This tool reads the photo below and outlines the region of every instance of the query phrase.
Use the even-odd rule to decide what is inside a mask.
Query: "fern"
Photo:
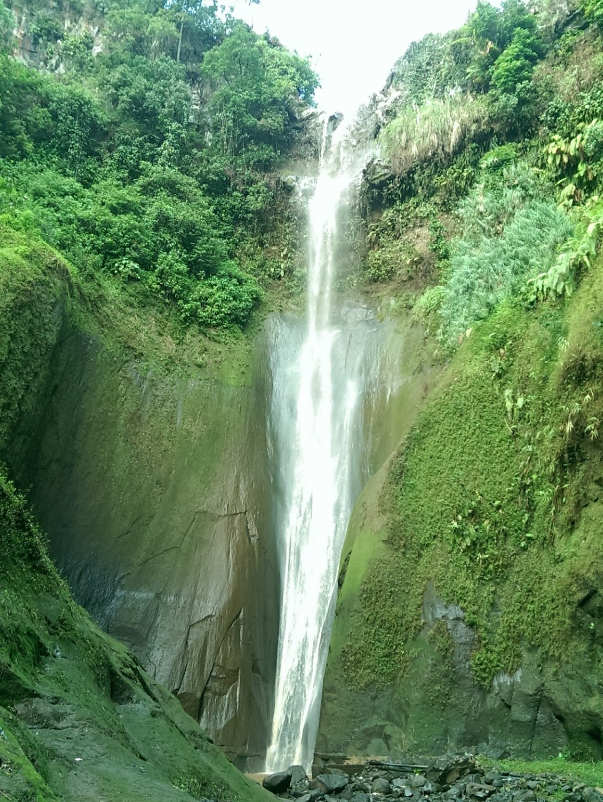
[[[502,199],[509,196],[510,187],[506,187],[497,202],[484,193],[483,206],[491,211],[481,220],[469,219],[465,236],[453,245],[449,276],[441,309],[443,339],[456,340],[477,321],[484,318],[506,297],[519,291],[528,277],[536,276],[544,266],[548,269],[552,264],[558,248],[572,234],[572,224],[566,214],[551,202],[533,199],[521,201],[521,193],[514,196],[515,204],[503,210]],[[474,210],[477,201],[474,197],[463,209],[465,215]]]
[[[567,242],[548,271],[541,273],[529,281],[529,300],[533,302],[539,300],[543,300],[550,296],[570,296],[575,288],[576,279],[580,271],[591,268],[591,261],[597,253],[603,236],[603,199],[596,198],[591,205],[585,208],[582,219],[576,229],[576,233]]]

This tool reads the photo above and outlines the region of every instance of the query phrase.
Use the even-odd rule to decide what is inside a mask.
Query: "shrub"
[[[412,311],[415,318],[425,325],[430,330],[434,325],[434,321],[436,321],[443,301],[446,295],[446,290],[444,286],[439,285],[437,286],[428,288],[418,299],[415,304]]]
[[[517,148],[513,143],[503,145],[494,147],[483,156],[480,162],[482,169],[492,172],[497,171],[509,166],[513,163],[517,161]]]
[[[581,270],[590,268],[593,259],[598,252],[603,234],[603,200],[597,200],[586,209],[577,227],[574,235],[570,238],[549,269],[530,280],[529,300],[533,301],[546,299],[550,295],[554,296],[571,295],[575,287],[577,276]]]
[[[208,327],[223,327],[233,323],[243,326],[247,323],[253,310],[257,305],[261,297],[261,292],[256,280],[240,270],[233,263],[220,274],[198,283],[188,299],[179,306],[186,318]]]
[[[12,43],[15,20],[12,12],[0,1],[0,53],[9,51]]]
[[[597,25],[603,30],[603,0],[582,0],[582,8],[586,18],[591,22]]]
[[[503,52],[495,62],[492,73],[492,84],[499,93],[514,94],[517,86],[522,83],[530,80],[534,65],[538,59],[536,38],[529,32],[518,28],[511,43]]]

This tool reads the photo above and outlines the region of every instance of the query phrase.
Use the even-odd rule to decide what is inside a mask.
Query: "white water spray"
[[[338,235],[338,213],[346,191],[359,171],[341,167],[342,147],[337,141],[328,146],[328,129],[326,125],[320,171],[309,205],[310,247],[308,277],[307,324],[305,330],[282,321],[275,335],[271,421],[273,459],[277,467],[277,543],[282,584],[279,641],[272,737],[266,759],[266,771],[277,771],[295,763],[311,767],[317,729],[323,678],[334,609],[339,561],[352,504],[360,486],[363,460],[362,395],[376,369],[374,323],[365,310],[356,310],[352,321],[333,305]]]

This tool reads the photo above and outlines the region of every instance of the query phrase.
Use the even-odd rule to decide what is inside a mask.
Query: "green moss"
[[[368,565],[342,653],[345,678],[350,687],[389,686],[408,671],[413,640],[421,629],[422,593],[430,580],[446,601],[460,605],[479,636],[472,663],[475,678],[487,687],[498,671],[514,671],[520,663],[522,647],[534,646],[557,662],[570,650],[589,650],[592,637],[574,619],[578,602],[588,587],[596,587],[596,565],[602,551],[593,517],[584,509],[600,477],[600,462],[594,457],[597,446],[588,422],[601,417],[601,400],[594,389],[602,377],[600,322],[601,265],[600,261],[567,308],[546,305],[534,313],[508,304],[477,329],[458,352],[438,392],[425,407],[391,468],[388,492],[389,514],[388,549]]]
[[[49,787],[39,770],[34,765],[25,752],[21,745],[20,740],[27,741],[31,747],[31,739],[26,731],[13,716],[5,708],[0,708],[0,797],[14,800],[20,802],[55,802],[59,798]],[[18,733],[18,738],[14,733]]]
[[[44,386],[51,354],[61,328],[65,303],[71,287],[72,276],[68,265],[53,249],[25,235],[0,227],[0,459],[6,455],[7,449],[14,450],[13,439],[17,422],[31,421],[32,412],[40,400],[40,393]]]
[[[479,757],[479,762],[482,767],[489,769],[505,771],[514,773],[549,774],[575,782],[584,783],[591,786],[600,786],[603,781],[603,761],[582,762],[569,760],[562,755],[557,758],[546,760],[494,760],[483,757]]]

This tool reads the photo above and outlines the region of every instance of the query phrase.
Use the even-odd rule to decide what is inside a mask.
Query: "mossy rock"
[[[506,747],[511,754],[544,756],[567,750],[579,757],[600,757],[603,711],[598,703],[603,683],[599,605],[603,556],[600,536],[602,463],[596,422],[603,419],[603,401],[599,392],[603,375],[601,312],[603,305],[603,265],[600,258],[569,302],[550,302],[530,310],[508,303],[472,332],[425,403],[386,475],[370,484],[358,503],[348,532],[347,573],[341,590],[325,682],[319,748],[328,752],[362,753],[368,742],[360,721],[376,717],[403,729],[405,743],[383,739],[393,752],[436,752],[449,748],[479,748],[492,754]],[[437,650],[433,632],[444,622],[454,644],[453,659]],[[439,616],[429,622],[430,593],[436,597]]]

